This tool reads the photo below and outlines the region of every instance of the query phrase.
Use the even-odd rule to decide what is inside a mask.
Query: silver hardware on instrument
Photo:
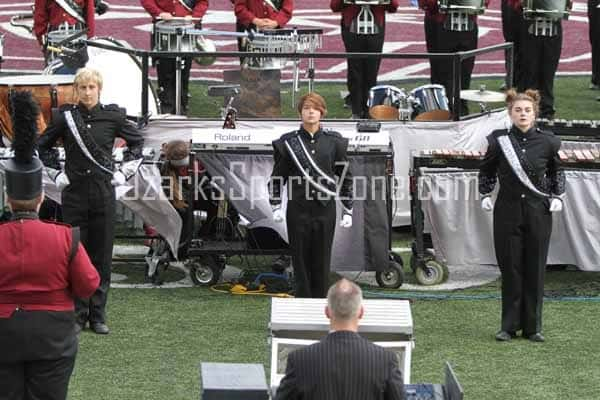
[[[455,31],[469,31],[474,29],[474,23],[471,16],[483,14],[485,11],[485,5],[484,0],[438,0],[438,5],[440,12],[448,15],[445,25],[448,30]]]
[[[568,4],[568,0],[522,0],[524,18],[533,22],[528,28],[528,32],[535,36],[555,36],[558,32],[558,26],[557,21],[564,19],[568,19],[569,13]]]

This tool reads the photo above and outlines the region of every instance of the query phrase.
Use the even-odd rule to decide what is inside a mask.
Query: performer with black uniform
[[[590,86],[590,89],[596,90],[600,90],[600,8],[597,7],[600,5],[600,0],[588,0],[587,5],[587,10],[589,30],[589,38],[591,47],[592,61],[592,74]]]
[[[521,66],[522,70],[522,78],[520,82],[519,92],[528,88],[537,89],[541,93],[540,112],[540,118],[552,119],[555,113],[553,87],[555,75],[558,67],[562,46],[562,24],[560,19],[548,20],[542,20],[546,25],[542,25],[540,19],[524,19],[521,40],[521,51],[523,55]],[[568,0],[568,10],[573,5]]]
[[[274,165],[269,184],[270,202],[273,208],[273,215],[276,222],[283,222],[282,197],[283,184],[287,184],[287,209],[286,218],[289,243],[292,251],[292,260],[296,285],[296,297],[325,297],[328,285],[331,257],[331,249],[335,230],[337,189],[336,176],[340,183],[339,193],[343,208],[340,226],[348,228],[352,226],[352,181],[347,154],[348,140],[342,137],[339,133],[323,129],[319,120],[325,116],[327,110],[324,99],[316,93],[309,93],[301,98],[298,104],[298,111],[301,115],[302,124],[299,130],[287,133],[273,142],[274,156]]]
[[[203,18],[209,6],[208,0],[140,0],[142,7],[152,16],[154,24],[159,20],[168,21],[173,19],[173,17],[183,17],[195,22],[195,28],[202,29],[201,21],[196,20]],[[157,70],[159,89],[159,96],[161,107],[161,112],[167,114],[174,114],[176,111],[176,70],[177,66],[175,58],[154,58]],[[181,109],[184,115],[186,113],[188,104],[188,92],[192,57],[187,57],[181,60],[182,64],[181,79]],[[152,47],[154,47],[154,35],[152,35]]]
[[[38,148],[46,163],[52,153],[52,147],[58,139],[62,139],[66,155],[65,172],[56,176],[55,180],[59,186],[66,186],[62,192],[63,217],[66,222],[81,229],[81,239],[101,277],[100,287],[89,300],[80,299],[76,300],[76,314],[78,324],[83,328],[88,320],[93,331],[100,334],[107,334],[109,330],[106,324],[105,308],[110,284],[114,229],[115,195],[113,185],[124,184],[127,179],[134,175],[141,162],[143,138],[137,128],[127,120],[125,110],[114,104],[106,105],[99,103],[99,98],[102,87],[102,78],[99,72],[87,68],[79,70],[74,81],[74,91],[79,100],[79,104],[69,104],[61,107],[60,114],[45,131],[38,141]],[[122,137],[127,143],[128,147],[123,160],[136,160],[135,162],[123,163],[117,171],[113,172],[112,150],[116,137]]]
[[[545,340],[542,334],[542,312],[545,270],[552,226],[552,212],[560,212],[563,207],[562,198],[565,191],[565,178],[557,152],[562,142],[549,131],[543,131],[535,126],[535,119],[538,112],[539,92],[532,90],[518,94],[510,89],[507,93],[507,106],[513,125],[510,129],[496,130],[488,137],[488,148],[479,173],[479,191],[482,197],[482,208],[487,211],[494,210],[494,243],[497,260],[502,276],[502,307],[501,330],[495,335],[498,341],[507,341],[516,336],[517,331],[522,330],[522,336],[538,343]],[[495,206],[490,197],[498,179],[500,186]]]
[[[69,226],[39,221],[37,213],[43,199],[42,179],[43,165],[34,154],[34,142],[37,135],[36,118],[39,113],[39,107],[29,92],[17,92],[11,96],[15,137],[12,147],[15,153],[13,158],[0,164],[0,169],[4,170],[8,205],[13,213],[11,222],[0,224],[0,347],[0,398],[8,400],[62,400],[66,399],[69,381],[74,365],[78,343],[74,313],[74,297],[89,297],[98,286],[99,277],[78,237],[78,232]]]
[[[342,37],[346,52],[366,52],[381,53],[383,48],[385,33],[385,12],[396,12],[399,5],[399,0],[391,0],[387,5],[367,5],[363,6],[351,4],[347,4],[342,0],[330,0],[330,7],[333,12],[342,12],[341,25]],[[352,108],[352,115],[353,119],[369,118],[367,102],[370,89],[377,84],[377,78],[381,59],[365,58],[348,58],[347,63],[347,82]]]
[[[477,48],[478,40],[478,27],[476,15],[469,15],[464,24],[454,24],[449,14],[440,12],[437,0],[418,0],[419,7],[425,11],[425,20],[424,25],[427,50],[434,53],[450,53],[473,50]],[[453,69],[452,60],[430,60],[431,76],[431,83],[443,85],[450,104],[451,111],[456,112],[453,104],[454,92]],[[475,58],[469,58],[462,61],[461,68],[461,85],[458,91],[470,88],[471,77],[475,62]],[[468,114],[468,109],[465,101],[461,101],[460,115]],[[485,0],[486,8],[490,0]]]

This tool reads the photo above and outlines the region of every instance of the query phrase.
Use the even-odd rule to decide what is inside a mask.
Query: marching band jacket
[[[125,110],[114,104],[104,105],[99,103],[90,110],[79,105],[69,104],[61,106],[60,113],[40,137],[37,143],[41,158],[46,166],[48,163],[48,155],[51,154],[51,147],[62,137],[67,161],[65,168],[67,175],[71,181],[89,177],[97,177],[110,180],[112,176],[100,168],[86,156],[70,130],[65,113],[70,111],[82,139],[90,153],[98,163],[108,170],[113,170],[112,151],[115,138],[120,137],[126,140],[128,148],[125,161],[142,157],[143,137],[136,127],[126,119]]]
[[[349,27],[354,19],[356,18],[361,10],[361,6],[349,4],[345,4],[343,0],[331,0],[330,5],[331,10],[335,12],[342,12],[342,25],[345,27]],[[371,10],[378,26],[383,28],[385,25],[385,11],[395,13],[399,5],[399,0],[391,0],[389,4],[383,5],[372,5]]]
[[[561,197],[565,191],[565,176],[557,153],[561,144],[560,139],[551,132],[534,127],[523,133],[513,126],[510,130],[503,129],[494,131],[487,138],[489,146],[480,167],[479,178],[479,191],[482,196],[490,195],[498,180],[500,184],[501,195],[513,198],[541,197]],[[502,146],[510,145],[514,150],[513,157],[507,156]],[[528,178],[533,187],[523,182],[524,175]],[[525,174],[518,176],[519,169]]]
[[[92,295],[99,283],[99,275],[90,260],[84,247],[79,243],[76,254],[72,255],[72,229],[66,225],[39,221],[35,212],[16,213],[12,221],[0,225],[0,292],[0,358],[3,363],[8,363],[44,359],[50,360],[62,357],[71,357],[77,352],[77,340],[74,328],[74,297],[86,298]]]
[[[270,0],[275,5],[279,4],[279,9],[275,9],[269,5],[263,0],[235,0],[234,7],[234,11],[238,24],[242,26],[247,27],[251,25],[254,18],[267,18],[277,22],[279,28],[283,28],[288,23],[292,16],[293,8],[293,0]]]
[[[176,17],[183,17],[190,15],[195,18],[203,18],[209,6],[208,0],[141,0],[141,4],[146,11],[151,15],[153,19],[158,18],[159,14],[163,12],[167,12]]]
[[[348,139],[344,138],[337,132],[320,129],[313,136],[301,127],[299,130],[285,134],[273,142],[274,156],[274,167],[269,184],[270,202],[273,207],[281,204],[282,186],[288,184],[288,201],[319,201],[324,205],[335,198],[339,197],[346,213],[351,213],[353,202],[352,194],[353,190],[352,180],[347,153]]]
[[[68,4],[72,4],[72,8],[77,9],[81,9],[81,17],[82,21],[73,16],[55,0],[35,0],[34,13],[34,23],[33,32],[41,45],[42,37],[65,22],[69,25],[77,25],[84,21],[87,29],[87,36],[90,37],[94,36],[95,29],[94,14],[95,11],[94,0],[62,0]]]

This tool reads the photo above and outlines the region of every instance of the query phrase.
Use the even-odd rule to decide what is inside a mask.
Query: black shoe
[[[352,107],[352,103],[350,94],[349,94],[344,97],[344,103],[343,107],[347,109],[350,109]]]
[[[528,336],[528,339],[533,342],[543,342],[545,341],[545,337],[540,333],[539,332]]]
[[[517,335],[514,333],[510,333],[506,331],[500,331],[496,333],[495,338],[498,341],[509,341]]]
[[[90,326],[91,330],[95,332],[97,334],[103,334],[101,335],[109,334],[109,329],[107,325],[103,323],[99,323],[97,322],[95,323],[91,323]]]

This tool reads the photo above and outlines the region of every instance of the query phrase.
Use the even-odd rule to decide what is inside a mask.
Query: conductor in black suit
[[[361,289],[355,284],[345,279],[341,279],[329,289],[327,297],[328,303],[324,312],[330,320],[330,333],[318,343],[297,350],[290,353],[287,360],[286,373],[277,391],[276,400],[294,400],[299,399],[322,400],[333,400],[337,399],[355,400],[404,399],[405,395],[402,374],[399,369],[397,357],[391,352],[366,340],[357,333],[360,320],[364,314]]]

